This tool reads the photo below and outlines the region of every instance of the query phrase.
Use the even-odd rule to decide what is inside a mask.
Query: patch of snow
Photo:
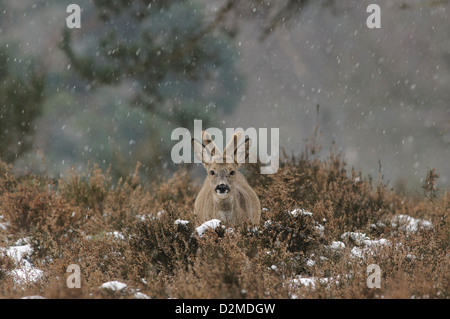
[[[178,219],[174,221],[175,225],[179,225],[186,226],[189,222],[190,221]]]
[[[309,268],[310,267],[314,266],[316,262],[314,260],[310,259],[309,258],[306,262],[306,264]]]
[[[8,248],[4,248],[4,250],[7,256],[15,261],[16,264],[19,264],[23,262],[24,258],[30,255],[33,251],[33,250],[30,244],[28,244],[24,245],[12,246]]]
[[[296,286],[303,286],[314,289],[315,287],[315,282],[317,281],[317,277],[298,277],[291,280],[292,284],[293,284]]]
[[[225,233],[234,233],[235,229],[230,227],[231,228],[226,228],[225,231]],[[248,229],[248,231],[253,231],[250,229]],[[225,228],[225,226],[222,226],[222,228]]]
[[[433,228],[432,227],[432,223],[429,221],[421,219],[416,219],[410,216],[406,215],[397,215],[392,219],[391,224],[394,227],[399,226],[399,229],[406,232],[407,233],[413,233],[417,231],[422,228],[427,229]]]
[[[247,228],[248,233],[249,232],[256,233],[259,231],[259,228],[256,226],[255,226],[251,228]],[[232,228],[228,228],[227,227],[226,232],[230,231],[232,233],[234,229]]]
[[[9,223],[7,222],[3,222],[4,218],[4,216],[2,215],[0,215],[0,230],[6,230],[9,225]]]
[[[325,229],[323,225],[319,224],[318,223],[315,227],[316,230],[320,236],[323,236],[324,235],[324,231]]]
[[[103,283],[100,287],[99,285],[99,289],[108,289],[114,291],[120,291],[128,286],[124,283],[117,281],[110,281],[105,283]]]
[[[339,275],[334,278],[335,277],[326,277],[322,278],[314,277],[303,277],[297,276],[294,278],[290,280],[290,285],[292,288],[301,287],[305,287],[314,290],[317,282],[321,284],[322,285],[326,285],[327,288],[330,288],[332,284],[338,285],[339,283],[340,276]],[[345,277],[349,277],[347,274]]]
[[[266,228],[270,227],[272,225],[272,221],[271,220],[267,220],[266,222],[265,220],[264,227]]]
[[[107,236],[111,236],[116,239],[123,240],[125,239],[124,235],[121,232],[117,231],[112,231],[114,232],[110,232],[106,233]]]
[[[214,230],[218,227],[220,226],[221,221],[217,219],[213,219],[203,223],[203,224],[196,228],[196,231],[199,236],[202,237],[204,233],[207,229],[211,229]]]
[[[294,209],[294,210],[289,212],[293,217],[297,217],[298,215],[307,216],[312,216],[312,213],[307,211],[303,209]]]
[[[7,248],[0,248],[0,253],[5,254],[14,261],[16,268],[8,272],[8,273],[13,279],[16,284],[21,285],[38,281],[43,275],[43,271],[34,267],[31,262],[27,258],[32,254],[33,250],[30,244],[28,239],[21,239],[15,242],[15,246],[11,246]]]
[[[362,258],[364,257],[364,253],[363,249],[362,249],[358,247],[353,247],[351,251],[351,256],[353,257]]]
[[[136,218],[140,219],[142,221],[148,220],[152,220],[159,219],[164,212],[165,214],[165,210],[162,210],[158,212],[155,214],[157,215],[153,214],[136,215]]]
[[[340,250],[345,248],[345,244],[343,242],[339,241],[334,241],[330,244],[332,245],[326,246],[326,247],[333,250]]]
[[[345,232],[340,238],[344,240],[347,239],[352,241],[356,246],[352,248],[350,253],[351,257],[362,258],[366,256],[372,255],[372,256],[385,246],[389,245],[391,242],[384,238],[372,240],[364,233],[356,232]]]
[[[42,277],[43,273],[43,271],[34,267],[30,265],[28,266],[24,266],[21,268],[17,268],[7,273],[11,275],[15,283],[19,285],[23,285],[29,283],[37,282]]]
[[[382,239],[374,240],[365,240],[363,241],[364,245],[368,246],[369,247],[385,246],[389,244],[390,243],[387,239],[381,238]]]
[[[375,223],[370,224],[370,228],[374,229],[381,228],[385,228],[386,226],[383,222],[379,221],[378,220],[376,224],[373,224]]]
[[[390,245],[390,241],[387,240],[382,238],[382,239],[377,240],[373,240],[367,239],[363,240],[363,245],[364,243],[365,247],[353,247],[350,253],[352,257],[360,258],[361,259],[367,256],[372,256],[376,254],[376,253],[385,246]]]
[[[341,237],[341,239],[345,240],[346,239],[350,239],[356,243],[358,245],[362,245],[364,242],[364,240],[369,240],[370,238],[366,236],[366,234],[365,233],[355,232],[345,232]]]
[[[150,297],[146,295],[145,294],[140,292],[137,292],[133,295],[135,299],[150,299]]]
[[[159,218],[163,213],[164,215],[165,211],[164,209],[162,210],[158,212],[157,211],[156,217]]]

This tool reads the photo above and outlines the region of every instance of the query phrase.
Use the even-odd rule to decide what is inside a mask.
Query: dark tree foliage
[[[196,115],[190,102],[205,103],[212,102],[225,111],[231,111],[240,95],[242,82],[234,65],[233,46],[228,36],[220,32],[214,32],[215,26],[221,19],[221,12],[213,22],[207,22],[202,13],[202,8],[192,1],[125,1],[121,0],[111,1],[98,0],[94,2],[97,18],[102,24],[98,31],[96,52],[89,52],[79,55],[75,54],[74,45],[70,30],[65,29],[62,45],[62,49],[79,75],[93,86],[106,85],[116,85],[125,80],[132,80],[135,92],[131,103],[158,115],[163,119],[180,119],[182,123],[186,116],[192,117]],[[204,95],[202,86],[214,81],[223,92],[211,100],[195,101],[198,96]],[[163,103],[170,99],[175,105],[181,101],[185,102],[186,107],[172,108],[163,107]]]
[[[88,86],[92,89],[107,86],[112,87],[124,85],[130,87],[130,94],[125,104],[138,108],[149,115],[146,124],[148,128],[147,137],[138,141],[140,145],[145,145],[145,150],[137,151],[140,157],[133,159],[143,162],[143,168],[151,175],[162,172],[158,169],[172,162],[169,157],[171,145],[168,141],[172,130],[177,127],[193,128],[194,119],[201,119],[205,128],[222,125],[221,115],[231,113],[240,99],[244,90],[244,82],[237,65],[238,52],[229,34],[218,27],[233,6],[226,6],[218,10],[213,17],[205,15],[204,8],[195,1],[113,1],[95,0],[91,11],[84,16],[85,24],[95,25],[88,34],[82,30],[81,34],[65,28],[61,48],[68,59],[72,69],[76,71],[83,83],[80,87]],[[121,175],[120,169],[113,167],[113,171]],[[120,165],[124,166],[124,159]]]
[[[43,98],[44,84],[43,75],[37,71],[31,59],[22,57],[17,54],[18,50],[5,45],[0,47],[0,155],[1,159],[7,162],[11,162],[31,147],[33,139],[33,121],[40,115]]]

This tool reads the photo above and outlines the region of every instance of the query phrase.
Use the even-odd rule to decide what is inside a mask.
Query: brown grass
[[[258,174],[256,165],[247,167],[245,173],[259,196],[263,207],[262,220],[257,230],[246,224],[231,230],[221,226],[200,236],[196,233],[192,213],[195,197],[199,189],[185,170],[178,171],[171,179],[155,181],[152,185],[141,186],[138,176],[139,165],[134,175],[113,185],[108,173],[94,165],[83,174],[70,173],[58,181],[35,175],[16,176],[8,165],[0,162],[0,221],[8,226],[0,230],[0,247],[12,247],[18,239],[27,239],[34,251],[27,260],[44,273],[40,280],[17,285],[10,272],[18,266],[13,259],[0,251],[0,297],[5,298],[39,295],[49,298],[133,298],[138,291],[152,298],[422,298],[450,298],[449,233],[450,192],[435,189],[436,172],[430,170],[424,185],[424,197],[418,200],[397,195],[379,180],[363,179],[361,173],[347,170],[342,158],[332,150],[328,159],[321,161],[305,152],[300,158],[285,158],[277,174],[264,176]],[[399,214],[431,221],[433,227],[407,232],[401,223],[391,224]],[[342,239],[341,235],[348,231],[364,233],[372,240],[383,239],[389,241],[371,253],[365,244],[349,238]],[[382,271],[381,288],[368,288],[366,284],[368,264],[378,264]],[[75,263],[81,268],[81,288],[68,289],[66,267]],[[98,288],[102,283],[114,280],[128,284],[126,289],[116,292]],[[335,249],[330,247],[334,241],[344,242],[345,248]],[[300,208],[312,213],[293,215],[288,212]],[[175,223],[177,219],[186,220],[187,224]],[[364,254],[355,258],[355,250]],[[112,232],[121,232],[115,237]]]

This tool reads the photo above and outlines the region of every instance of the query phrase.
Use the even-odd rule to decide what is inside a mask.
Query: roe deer
[[[200,224],[212,219],[218,219],[228,226],[232,227],[242,224],[246,221],[250,221],[254,226],[259,224],[261,212],[259,199],[254,191],[251,187],[242,173],[238,172],[239,166],[244,160],[248,158],[249,152],[250,140],[248,137],[238,149],[238,142],[242,137],[243,133],[240,131],[234,134],[222,154],[213,141],[210,134],[203,130],[202,135],[203,144],[197,140],[192,138],[192,144],[195,156],[202,162],[207,172],[207,176],[195,202],[196,223]],[[245,147],[243,151],[241,147]]]

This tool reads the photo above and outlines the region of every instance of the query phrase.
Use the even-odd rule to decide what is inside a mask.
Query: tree
[[[192,128],[194,119],[202,119],[205,125],[219,123],[218,119],[222,114],[231,112],[239,100],[243,91],[243,82],[235,62],[237,53],[230,36],[225,32],[216,28],[231,7],[222,8],[211,23],[204,15],[202,7],[194,1],[113,1],[95,0],[94,5],[95,16],[91,18],[92,23],[101,25],[88,33],[83,35],[83,39],[91,44],[83,50],[79,50],[80,38],[75,39],[72,34],[73,30],[65,29],[63,33],[62,49],[69,61],[71,67],[90,88],[126,85],[130,87],[131,93],[127,103],[143,110],[154,117],[148,122],[149,138],[146,147],[153,151],[145,157],[152,157],[148,164],[157,170],[168,160],[170,143],[161,143],[162,138],[169,139],[171,130],[179,126]]]
[[[43,74],[37,70],[31,58],[22,57],[18,54],[19,50],[17,46],[13,46],[10,44],[0,45],[0,155],[1,159],[7,162],[12,162],[31,147],[33,139],[33,121],[40,115],[43,99],[44,85]]]

